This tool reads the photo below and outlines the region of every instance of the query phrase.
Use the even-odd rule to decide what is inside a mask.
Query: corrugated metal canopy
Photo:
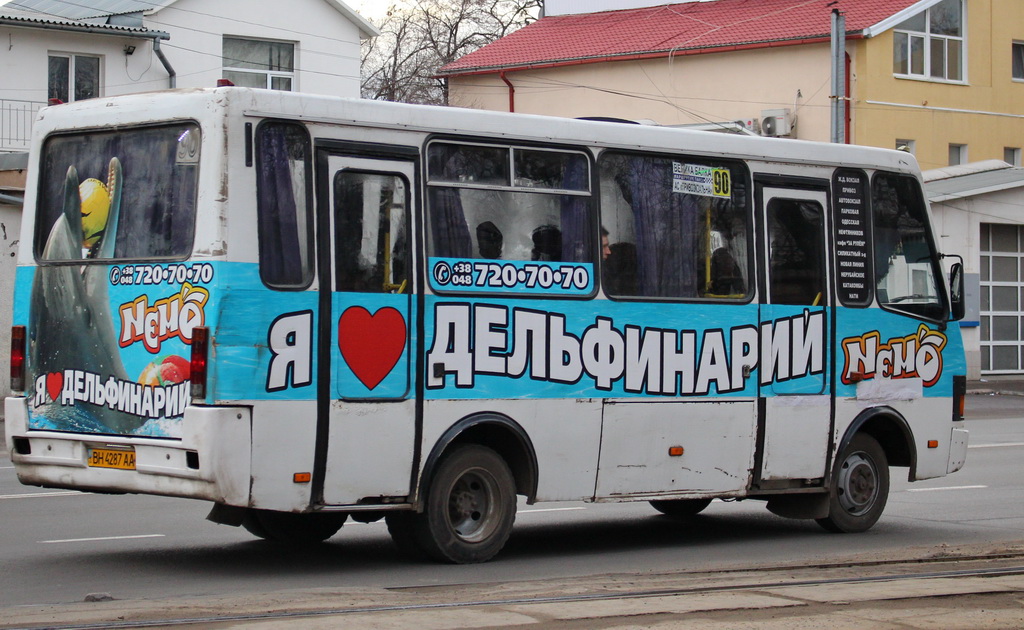
[[[78,20],[130,13],[139,13],[152,9],[157,4],[152,1],[130,0],[12,0],[0,10],[11,8],[24,10],[74,20]]]
[[[109,31],[113,34],[120,33],[139,34],[149,37],[159,32],[142,27],[138,27],[108,24],[105,17],[79,20],[53,16],[47,14],[13,8],[9,5],[0,6],[0,23],[15,26],[22,26],[32,28],[68,27],[67,30],[76,29],[88,29],[94,32],[104,32]]]
[[[923,175],[926,181],[925,190],[929,200],[933,203],[1004,190],[1024,187],[1024,168],[1014,167],[997,160],[927,171]]]

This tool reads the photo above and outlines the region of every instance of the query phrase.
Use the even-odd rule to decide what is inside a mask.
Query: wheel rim
[[[478,542],[486,539],[494,532],[498,525],[496,512],[499,490],[495,478],[486,471],[481,469],[465,471],[452,485],[448,499],[448,516],[453,532],[464,542]]]
[[[863,452],[852,453],[844,462],[840,470],[837,487],[839,503],[846,512],[856,517],[869,511],[874,504],[879,492],[877,471],[874,462]]]

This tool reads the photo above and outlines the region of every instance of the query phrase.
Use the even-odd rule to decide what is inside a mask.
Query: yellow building
[[[667,126],[740,121],[757,133],[829,141],[832,97],[848,99],[846,138],[850,143],[911,150],[924,170],[973,161],[998,158],[1019,166],[1024,139],[1024,2],[1012,0],[841,0],[837,3],[796,0],[718,0],[623,10],[548,16],[444,67],[440,74],[448,79],[451,105],[572,117],[602,116],[651,121]],[[831,12],[838,8],[846,21],[847,93],[831,94]],[[775,118],[774,128],[766,130],[761,123]]]

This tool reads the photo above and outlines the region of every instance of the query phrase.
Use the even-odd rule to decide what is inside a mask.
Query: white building
[[[997,159],[927,171],[923,175],[935,222],[934,227],[941,251],[958,253],[963,256],[966,272],[968,313],[961,325],[967,357],[969,379],[984,375],[1024,373],[1024,170]]]
[[[0,102],[0,151],[25,150],[34,113],[52,97],[65,101],[178,87],[213,87],[221,77],[231,79],[237,84],[343,96],[359,97],[361,40],[377,35],[379,30],[340,0],[293,0],[285,7],[278,3],[235,0],[11,0],[0,8]]]
[[[340,0],[290,0],[287,4],[246,0],[10,0],[5,4],[0,0],[0,151],[0,364],[6,367],[9,361],[9,337],[15,254],[19,240],[21,190],[32,123],[39,109],[51,99],[66,101],[172,88],[213,87],[223,77],[236,84],[350,97],[360,96],[360,41],[380,34],[377,28]],[[9,380],[0,377],[0,400],[9,393]]]

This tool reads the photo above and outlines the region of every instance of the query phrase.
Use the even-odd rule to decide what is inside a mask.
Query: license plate
[[[89,453],[88,466],[92,467],[109,468],[127,470],[135,470],[136,466],[136,455],[134,450],[106,449],[90,449]]]

